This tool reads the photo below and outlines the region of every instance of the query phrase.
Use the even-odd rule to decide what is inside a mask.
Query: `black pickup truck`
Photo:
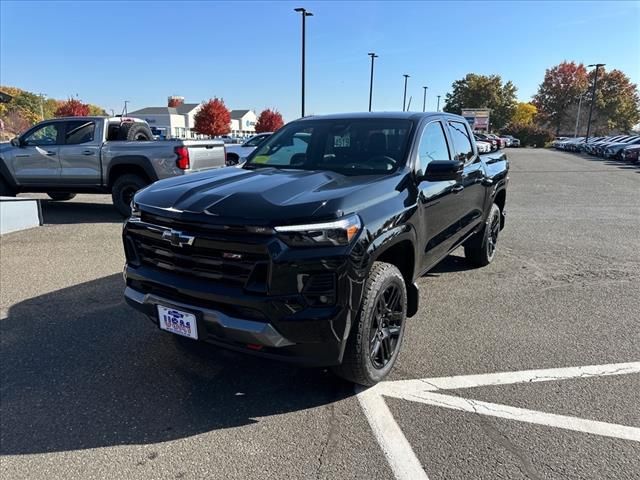
[[[473,265],[484,266],[493,261],[499,232],[504,226],[508,163],[503,153],[479,157],[471,130],[463,117],[444,113],[403,113],[345,114],[304,118],[287,124],[252,153],[243,166],[159,181],[135,194],[131,216],[124,226],[123,237],[127,261],[125,298],[130,305],[146,314],[163,330],[227,348],[314,366],[331,366],[339,376],[369,386],[385,378],[394,364],[403,339],[405,320],[418,312],[419,291],[414,281],[461,245]]]

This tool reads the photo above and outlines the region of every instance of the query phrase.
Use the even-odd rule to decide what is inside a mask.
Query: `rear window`
[[[338,171],[345,174],[358,175],[375,174],[391,172],[406,164],[406,151],[412,124],[410,120],[386,119],[354,119],[324,120],[320,119],[295,122],[284,127],[258,147],[245,166],[247,168],[271,167]]]

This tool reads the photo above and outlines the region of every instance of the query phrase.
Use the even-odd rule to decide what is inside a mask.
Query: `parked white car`
[[[243,143],[238,145],[226,144],[226,165],[236,165],[245,161],[247,156],[251,153],[265,140],[272,135],[272,132],[263,132],[252,137]]]
[[[479,153],[490,153],[492,147],[490,143],[482,141],[476,141],[477,148]]]

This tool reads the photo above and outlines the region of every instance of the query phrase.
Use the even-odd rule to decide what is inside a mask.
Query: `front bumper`
[[[142,267],[133,268],[127,265],[124,272],[127,286],[124,293],[125,299],[130,306],[143,313],[158,325],[157,305],[172,307],[195,315],[198,328],[199,340],[216,346],[249,354],[314,367],[338,365],[342,362],[345,344],[352,322],[352,311],[347,307],[336,306],[320,308],[308,308],[289,315],[283,314],[283,306],[290,302],[289,297],[267,298],[260,295],[248,295],[240,289],[220,286],[213,289],[211,284],[204,284],[196,279],[190,279]]]

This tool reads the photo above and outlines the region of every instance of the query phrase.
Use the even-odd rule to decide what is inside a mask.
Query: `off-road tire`
[[[126,141],[146,141],[153,140],[153,135],[150,129],[146,124],[138,122],[125,122],[120,125],[119,132],[118,136],[119,140]]]
[[[497,249],[497,242],[500,230],[501,214],[499,207],[495,204],[493,204],[482,230],[475,235],[469,240],[464,245],[465,256],[468,262],[477,267],[483,267],[491,263],[495,257]]]
[[[239,161],[239,156],[235,154],[231,153],[226,155],[225,164],[227,166],[233,166],[238,165]]]
[[[362,303],[348,338],[342,364],[332,368],[333,372],[340,377],[349,381],[366,386],[374,385],[384,379],[393,367],[397,358],[402,342],[406,320],[407,302],[407,294],[405,281],[397,267],[389,263],[375,262],[365,283]],[[376,368],[371,357],[370,336],[374,313],[379,298],[390,285],[395,283],[401,295],[400,302],[402,313],[399,336],[391,358],[382,368]]]
[[[112,199],[114,206],[119,213],[125,217],[129,217],[131,214],[130,203],[135,193],[149,184],[147,180],[139,175],[133,174],[126,174],[117,178],[114,182],[112,188]]]
[[[73,199],[73,198],[77,195],[73,193],[57,192],[48,192],[47,194],[52,200],[57,201],[64,201]]]

